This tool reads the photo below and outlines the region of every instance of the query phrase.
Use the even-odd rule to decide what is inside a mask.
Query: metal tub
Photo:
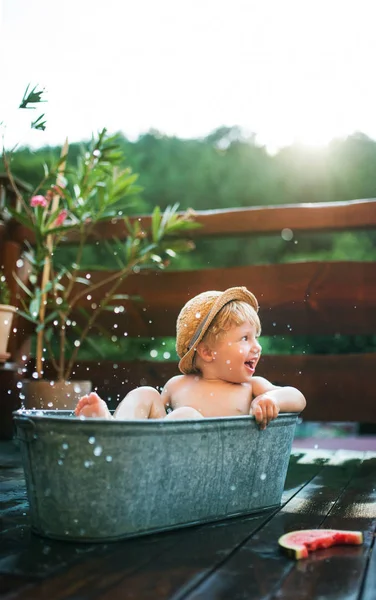
[[[51,538],[92,542],[118,539],[207,522],[269,509],[280,504],[297,418],[296,414],[282,414],[261,432],[252,417],[209,418],[195,421],[167,421],[159,420],[125,421],[75,418],[70,411],[49,411],[21,410],[14,413],[16,435],[20,443],[30,509],[32,529],[37,533]]]

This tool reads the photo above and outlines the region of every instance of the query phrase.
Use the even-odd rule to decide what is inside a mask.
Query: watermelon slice
[[[304,558],[308,557],[309,552],[324,548],[328,548],[337,545],[346,544],[359,545],[363,543],[363,536],[362,532],[356,531],[350,531],[330,529],[311,529],[307,530],[293,531],[280,537],[278,541],[279,546],[290,556],[298,560]]]

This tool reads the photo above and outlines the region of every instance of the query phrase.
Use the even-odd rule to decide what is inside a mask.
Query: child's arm
[[[178,390],[184,377],[183,375],[179,375],[171,378],[165,385],[161,393],[161,398],[164,405],[166,409],[169,408],[174,409],[173,400],[173,396]]]
[[[277,417],[280,411],[285,412],[300,412],[306,407],[306,401],[302,393],[295,388],[287,386],[283,387],[275,386],[264,378],[255,376],[252,380],[252,391],[254,398],[251,403],[251,412],[255,417],[256,420],[260,425],[263,430],[271,420]]]

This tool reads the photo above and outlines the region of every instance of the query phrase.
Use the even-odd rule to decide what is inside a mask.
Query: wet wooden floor
[[[311,450],[294,450],[291,458],[281,507],[271,512],[120,542],[101,544],[80,544],[43,539],[30,532],[29,511],[19,454],[11,441],[0,447],[0,469],[2,524],[0,571],[1,598],[5,600],[57,600],[64,599],[77,600],[210,599],[301,600],[305,599],[376,600],[376,557],[375,538],[376,516],[376,452],[366,452]],[[363,546],[341,546],[315,552],[307,559],[295,562],[281,553],[276,542],[287,531],[322,527],[364,531]]]

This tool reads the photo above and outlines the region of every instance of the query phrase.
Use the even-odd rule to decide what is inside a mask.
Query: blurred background
[[[58,156],[65,137],[69,137],[71,166],[90,135],[105,126],[112,134],[118,131],[124,151],[124,160],[138,175],[143,192],[129,209],[130,214],[149,213],[157,204],[162,208],[178,202],[181,208],[205,209],[335,201],[376,197],[376,83],[374,72],[376,49],[372,0],[349,1],[265,0],[261,3],[251,0],[158,0],[106,0],[65,0],[63,4],[46,0],[3,0],[1,7],[1,33],[0,118],[6,148],[16,147],[12,171],[27,183],[36,185],[43,175],[43,164]],[[170,268],[186,269],[310,260],[376,260],[376,231],[307,235],[284,230],[281,235],[196,242],[196,250],[175,260]],[[375,352],[376,336],[336,336],[332,337],[272,336],[261,340],[265,353],[308,353]],[[114,339],[97,341],[104,356],[115,359],[127,355],[159,360],[176,360],[174,339]],[[31,115],[16,112],[26,86],[30,82],[46,89],[45,116],[48,124],[45,131],[30,131]],[[87,262],[112,266],[99,247],[88,249]],[[356,425],[330,426],[329,434],[335,436],[355,432]],[[303,424],[300,435],[321,435],[321,425]],[[81,358],[90,358],[92,349],[82,347]],[[69,251],[65,250],[65,260],[70,261]]]

